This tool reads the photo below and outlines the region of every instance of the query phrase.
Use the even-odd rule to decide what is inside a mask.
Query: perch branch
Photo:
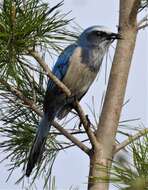
[[[69,97],[71,94],[70,90],[53,74],[44,60],[43,58],[42,60],[42,58],[37,51],[33,51],[29,50],[30,56],[31,54],[33,58],[34,56],[34,58],[40,65],[44,70],[49,78],[55,82],[55,83],[62,91],[63,92]]]

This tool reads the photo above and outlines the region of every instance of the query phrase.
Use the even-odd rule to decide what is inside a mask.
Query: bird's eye
[[[100,32],[97,31],[96,34],[98,36],[100,36]]]
[[[106,37],[106,33],[101,31],[96,31],[95,34],[96,35],[99,37]]]
[[[104,32],[100,32],[99,35],[101,37],[106,37],[106,33]]]

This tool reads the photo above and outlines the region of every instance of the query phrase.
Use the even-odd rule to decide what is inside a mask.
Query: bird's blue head
[[[78,43],[80,46],[84,46],[98,48],[105,48],[109,47],[109,45],[116,39],[120,39],[119,34],[115,33],[114,33],[107,28],[103,26],[101,26],[97,25],[99,26],[94,26],[90,27],[83,31],[79,37],[78,42]]]

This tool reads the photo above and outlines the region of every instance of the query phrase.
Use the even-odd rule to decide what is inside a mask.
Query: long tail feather
[[[34,141],[31,149],[29,155],[27,166],[26,172],[26,176],[29,177],[35,165],[41,158],[42,154],[44,150],[45,145],[49,130],[50,130],[50,126],[53,119],[53,117],[49,119],[48,116],[49,115],[44,115],[38,127],[38,130]]]

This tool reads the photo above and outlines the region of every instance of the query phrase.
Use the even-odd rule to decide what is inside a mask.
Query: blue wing
[[[52,72],[58,79],[62,81],[62,80],[66,73],[69,65],[69,60],[72,55],[74,51],[77,46],[76,44],[71,44],[73,45],[68,46],[61,54],[58,58],[58,59],[52,71]],[[50,79],[49,79],[47,87],[47,90],[50,91],[55,87],[55,83]]]

